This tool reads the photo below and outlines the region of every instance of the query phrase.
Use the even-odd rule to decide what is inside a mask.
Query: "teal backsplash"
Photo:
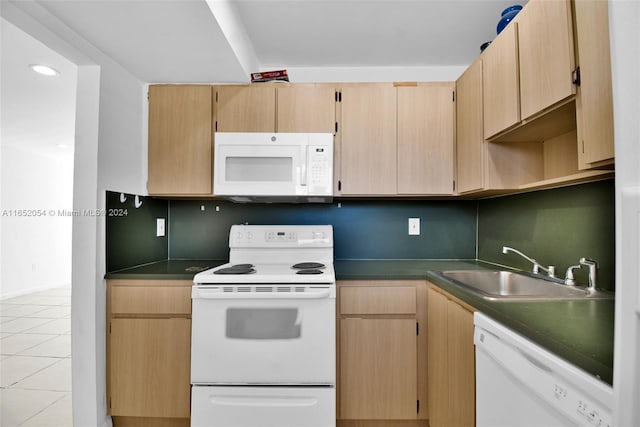
[[[232,224],[332,224],[334,228],[335,259],[476,259],[476,230],[477,232],[477,259],[530,270],[530,264],[513,254],[502,255],[501,246],[511,246],[538,260],[543,265],[556,265],[557,276],[563,277],[567,267],[578,263],[578,259],[583,256],[599,261],[599,285],[605,289],[614,290],[615,249],[614,180],[599,182],[477,201],[461,200],[345,200],[328,204],[239,204],[218,200],[166,200],[144,197],[142,206],[137,210],[133,205],[133,196],[129,195],[124,205],[119,202],[119,193],[107,192],[107,208],[127,208],[128,216],[107,216],[107,272],[164,259],[228,259],[228,233]],[[421,236],[407,236],[408,217],[421,218]],[[168,218],[167,237],[155,237],[155,218]],[[586,283],[586,268],[576,272],[578,283]]]
[[[556,265],[556,275],[563,278],[567,267],[578,263],[580,257],[591,258],[599,262],[598,277],[599,287],[614,291],[615,277],[615,217],[614,180],[609,180],[592,183],[478,201],[478,259],[530,270],[532,264],[514,254],[502,254],[502,246],[513,247],[536,259],[542,266]],[[576,270],[576,280],[581,284],[587,284],[587,269]]]
[[[333,224],[334,230],[335,259],[475,259],[476,219],[476,201],[413,201],[391,200],[377,201],[347,200],[330,204],[237,204],[224,201],[211,201],[173,200],[169,202],[170,208],[170,227],[169,258],[174,259],[228,259],[228,234],[231,225],[240,223],[275,225]],[[421,236],[407,236],[409,216],[421,218]]]
[[[120,202],[120,193],[106,191],[106,267],[108,272],[114,271],[159,260],[168,259],[168,229],[164,237],[156,237],[156,218],[168,218],[168,202],[147,197],[138,198],[142,203],[137,209],[134,204],[135,200],[135,195],[125,194],[125,202]]]

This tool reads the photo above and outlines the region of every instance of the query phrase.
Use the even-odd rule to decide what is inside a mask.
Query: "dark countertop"
[[[463,261],[439,260],[335,260],[334,264],[337,280],[382,280],[386,279],[393,280],[425,280],[427,271],[433,270],[462,269],[491,269],[491,265],[478,261],[473,260]]]
[[[438,276],[428,272],[426,278],[434,284],[552,352],[611,385],[613,378],[614,307],[615,300],[597,300],[505,302],[488,301]]]
[[[469,260],[335,260],[336,280],[427,280],[456,297],[566,360],[612,385],[613,368],[614,300],[507,302],[487,301],[453,283],[434,275],[430,271],[454,270],[497,269],[494,265],[480,261]],[[228,261],[222,260],[165,260],[108,273],[105,279],[148,279],[191,280],[198,271],[187,271],[191,266],[200,269],[212,268]]]
[[[107,273],[104,279],[127,279],[150,280],[192,280],[195,274],[201,271],[218,266],[227,262],[226,260],[163,260]]]

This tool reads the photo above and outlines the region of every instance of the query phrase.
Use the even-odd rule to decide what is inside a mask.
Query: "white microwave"
[[[214,194],[237,202],[331,202],[333,194],[333,146],[334,136],[330,133],[253,133],[215,132],[214,171]]]

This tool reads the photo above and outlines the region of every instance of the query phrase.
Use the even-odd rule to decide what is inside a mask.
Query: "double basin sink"
[[[487,300],[498,301],[529,301],[540,300],[544,301],[561,300],[606,299],[612,299],[614,294],[602,291],[592,290],[579,286],[569,286],[550,279],[538,277],[524,273],[508,271],[472,270],[460,270],[456,271],[449,271],[433,272],[437,275]]]

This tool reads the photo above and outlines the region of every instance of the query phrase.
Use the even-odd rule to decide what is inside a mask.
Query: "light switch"
[[[157,237],[161,237],[165,236],[165,219],[163,218],[157,218],[156,227],[156,235]]]
[[[408,235],[420,235],[420,218],[408,218]]]

